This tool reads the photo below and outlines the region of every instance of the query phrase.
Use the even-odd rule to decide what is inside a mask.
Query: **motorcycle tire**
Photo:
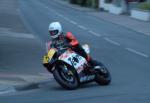
[[[101,65],[102,68],[96,69],[96,73],[97,71],[95,79],[96,83],[100,84],[98,85],[104,85],[102,86],[109,85],[111,81],[111,77],[110,73],[107,68],[103,65],[104,66]],[[104,73],[104,71],[105,71],[105,72]]]
[[[69,90],[73,90],[77,88],[78,88],[79,84],[77,76],[74,72],[72,76],[73,80],[73,81],[66,80],[63,76],[61,72],[62,72],[63,66],[65,64],[59,64],[59,66],[58,64],[56,68],[53,72],[53,75],[56,81],[64,88]],[[67,68],[71,71],[72,69]]]

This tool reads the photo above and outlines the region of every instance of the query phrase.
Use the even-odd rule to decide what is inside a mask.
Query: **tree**
[[[82,0],[81,2],[81,6],[86,6],[86,1],[88,0]]]

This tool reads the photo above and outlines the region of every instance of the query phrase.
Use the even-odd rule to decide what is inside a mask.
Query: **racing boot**
[[[89,56],[88,56],[87,60],[89,65],[87,71],[91,73],[95,73],[95,69],[97,69],[101,67],[99,66],[98,66],[96,61],[94,60]]]

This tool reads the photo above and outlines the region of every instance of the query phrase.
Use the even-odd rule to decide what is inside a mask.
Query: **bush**
[[[112,3],[112,0],[106,0],[103,2],[108,3]]]
[[[77,0],[69,0],[71,4],[77,4]]]
[[[139,9],[146,10],[150,10],[150,2],[143,2],[145,3],[140,3],[138,6]]]

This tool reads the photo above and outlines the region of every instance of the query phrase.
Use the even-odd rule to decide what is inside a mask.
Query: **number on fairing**
[[[73,56],[68,58],[68,62],[69,60],[70,62],[73,66],[76,66],[82,59],[82,57],[76,54],[77,55],[73,55]]]
[[[69,64],[75,67],[76,68],[78,68],[85,63],[86,63],[86,59],[79,55],[73,52],[67,51],[59,57],[59,59],[64,61]]]

